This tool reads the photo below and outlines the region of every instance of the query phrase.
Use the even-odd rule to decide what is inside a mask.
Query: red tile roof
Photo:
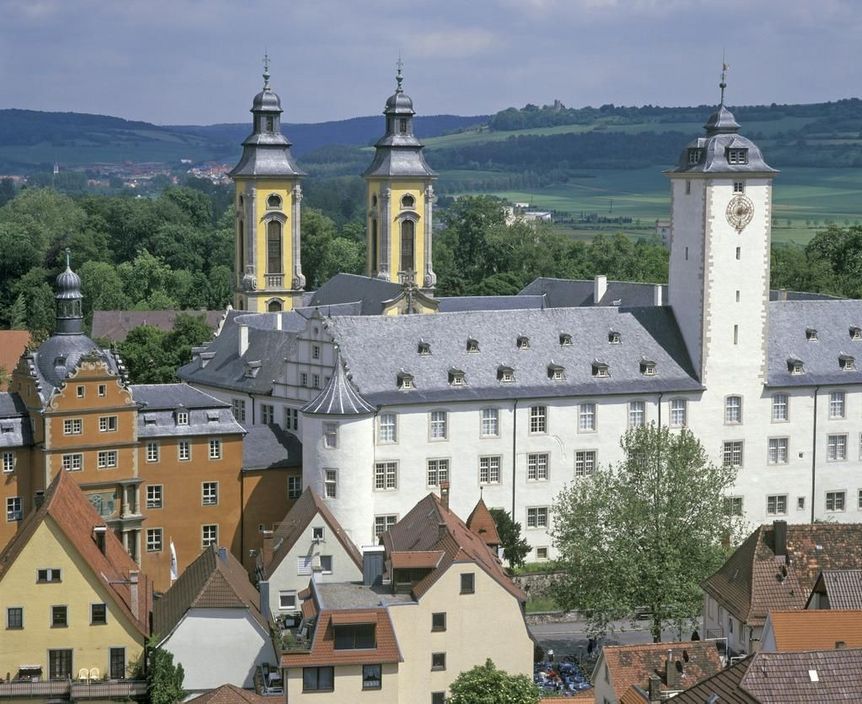
[[[481,497],[465,523],[471,530],[482,538],[487,545],[495,547],[501,543],[494,519]]]
[[[443,551],[395,551],[389,555],[392,569],[401,569],[420,568],[434,569],[439,565],[440,561],[445,554]]]
[[[790,611],[770,611],[767,622],[772,628],[776,645],[776,651],[781,652],[820,650],[833,649],[838,641],[842,642],[849,648],[862,648],[862,611],[820,610],[792,610]]]
[[[271,697],[267,697],[259,695],[252,691],[242,689],[232,684],[225,684],[217,688],[205,692],[200,695],[186,701],[185,704],[275,704],[275,700]]]

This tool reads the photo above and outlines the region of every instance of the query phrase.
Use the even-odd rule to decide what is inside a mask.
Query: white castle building
[[[232,312],[217,337],[179,372],[184,380],[233,404],[235,415],[244,423],[277,423],[302,438],[304,484],[319,492],[356,544],[370,543],[428,492],[449,481],[452,510],[466,516],[482,494],[488,507],[504,507],[521,523],[536,560],[552,556],[549,526],[554,498],[567,483],[621,457],[619,438],[628,427],[649,423],[691,428],[714,461],[739,466],[738,480],[727,506],[755,524],[778,517],[794,522],[834,518],[843,522],[862,519],[862,375],[854,360],[862,346],[862,301],[769,291],[773,170],[754,143],[742,136],[731,112],[722,103],[668,174],[672,197],[669,285],[537,279],[517,296],[434,298],[430,262],[431,172],[412,133],[412,102],[399,88],[386,104],[387,128],[369,172],[369,276],[338,275],[315,292],[304,292],[298,268],[289,294],[254,290],[254,276],[267,283],[267,265],[243,263],[238,302],[260,300],[256,309],[282,312]],[[266,203],[272,173],[259,177],[246,169],[237,192],[254,203]],[[246,236],[278,219],[266,211],[242,230]],[[258,251],[299,253],[299,241],[277,250],[260,235]],[[394,274],[405,259],[412,263],[402,284]],[[261,105],[281,106],[277,99],[257,97],[256,126]],[[421,289],[412,284],[412,270],[425,271]],[[269,148],[289,149],[287,140],[269,139]],[[288,156],[290,184],[299,178]],[[257,142],[248,138],[244,163]],[[413,237],[426,231],[422,247]]]

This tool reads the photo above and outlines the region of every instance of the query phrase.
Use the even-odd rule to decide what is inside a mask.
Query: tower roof
[[[363,415],[374,413],[376,408],[364,399],[347,375],[340,354],[336,347],[336,357],[334,374],[320,394],[301,409],[303,413],[315,415],[336,415],[340,416]]]
[[[66,249],[66,269],[58,275],[56,279],[56,289],[55,300],[61,300],[82,299],[81,286],[81,278],[70,268],[70,251]]]
[[[501,542],[494,518],[481,497],[466,521],[468,528],[481,537],[487,546],[499,546]]]

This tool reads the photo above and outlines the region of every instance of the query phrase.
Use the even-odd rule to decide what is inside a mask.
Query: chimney
[[[275,328],[278,332],[282,330],[282,315],[279,311],[279,313],[276,313],[275,320]]]
[[[129,573],[130,605],[132,614],[135,619],[140,620],[139,615],[139,595],[138,591],[139,583],[139,571],[135,570],[131,570]]]
[[[262,546],[260,559],[265,573],[273,557],[273,546],[274,538],[272,530],[261,530]]]
[[[37,490],[34,495],[34,506],[37,510],[43,505],[45,496],[45,492],[42,490]]]
[[[650,674],[648,685],[648,695],[650,704],[661,701],[661,680],[656,674]]]
[[[97,525],[93,527],[93,537],[100,551],[104,555],[106,552],[106,541],[107,525]]]
[[[773,520],[774,540],[774,553],[775,557],[784,557],[786,562],[787,554],[787,524],[785,520]]]
[[[667,649],[666,673],[666,684],[668,688],[674,690],[679,688],[679,672],[673,658],[673,653],[672,649]]]
[[[596,275],[594,281],[594,305],[598,305],[601,299],[603,298],[607,291],[607,277],[604,275]]]
[[[244,324],[238,324],[239,344],[238,349],[238,353],[240,357],[244,355],[248,349],[249,343],[248,330],[248,326]]]
[[[441,502],[446,509],[450,509],[449,508],[450,481],[440,481],[440,492]]]
[[[653,306],[663,306],[663,289],[661,284],[655,284],[653,288]]]
[[[381,545],[375,546],[363,546],[362,550],[363,564],[363,584],[366,586],[374,586],[375,584],[382,583],[382,579],[384,571],[385,555],[385,548]]]

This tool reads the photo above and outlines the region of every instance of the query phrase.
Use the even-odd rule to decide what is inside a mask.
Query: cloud
[[[503,48],[502,43],[494,33],[482,28],[452,28],[452,29],[416,34],[408,43],[411,53],[423,58],[437,58],[456,59],[467,58],[486,53],[492,49],[499,50]]]

